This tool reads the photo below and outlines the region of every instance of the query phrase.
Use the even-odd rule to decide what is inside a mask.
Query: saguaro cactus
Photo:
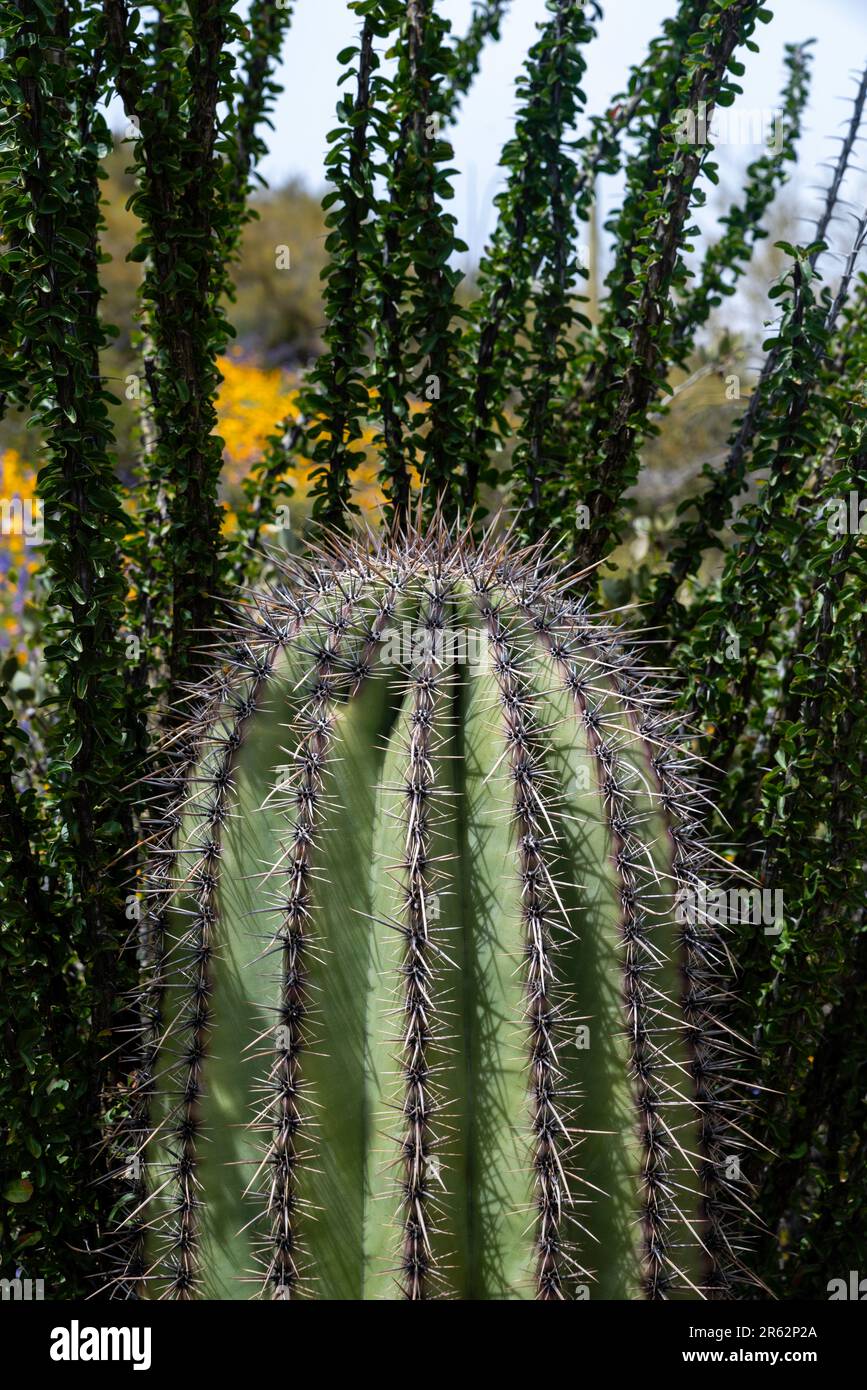
[[[189,723],[175,738],[149,887],[143,1055],[137,1088],[139,1191],[129,1213],[123,1287],[150,1298],[703,1298],[730,1289],[742,1268],[724,1228],[730,1178],[741,1141],[734,1038],[723,1022],[725,949],[714,926],[678,909],[703,884],[713,853],[700,845],[691,762],[671,741],[664,700],[612,627],[591,617],[535,549],[514,556],[505,542],[480,548],[439,530],[366,545],[336,541],[277,590],[248,601],[220,646],[213,675],[189,696]]]

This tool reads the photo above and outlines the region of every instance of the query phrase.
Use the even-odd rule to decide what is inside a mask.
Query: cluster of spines
[[[672,1070],[666,1047],[672,1031],[671,1016],[678,1002],[662,995],[654,979],[662,962],[658,936],[659,925],[647,903],[669,893],[669,885],[659,879],[642,838],[640,814],[633,800],[641,788],[641,776],[620,757],[618,738],[627,734],[622,721],[631,717],[628,703],[616,712],[603,710],[606,681],[616,690],[618,677],[629,657],[622,648],[600,646],[605,634],[583,625],[577,634],[560,633],[550,644],[588,735],[588,745],[594,757],[612,845],[612,856],[619,883],[623,958],[623,992],[632,1071],[644,1158],[641,1173],[645,1295],[651,1299],[666,1298],[674,1289],[690,1287],[689,1277],[680,1267],[671,1235],[674,1217],[688,1225],[680,1206],[684,1189],[677,1175],[685,1168],[697,1177],[697,1164],[688,1135],[677,1133],[666,1112],[685,1098],[682,1090],[665,1077]],[[601,687],[587,674],[587,656],[599,663]]]
[[[677,715],[658,708],[644,688],[648,674],[636,666],[631,651],[616,641],[615,633],[602,634],[601,650],[620,656],[614,682],[626,708],[632,712],[638,734],[644,743],[659,804],[664,814],[677,900],[689,907],[678,926],[682,990],[678,1003],[684,1019],[683,1039],[687,1047],[698,1138],[694,1180],[702,1198],[701,1242],[704,1268],[701,1291],[706,1298],[732,1297],[737,1285],[752,1282],[732,1235],[735,1224],[745,1229],[755,1220],[746,1199],[750,1189],[743,1174],[738,1180],[728,1176],[732,1162],[748,1148],[748,1136],[738,1121],[746,1109],[736,1093],[745,1084],[736,1074],[748,1057],[748,1048],[724,1021],[731,999],[729,987],[735,969],[724,933],[725,922],[711,919],[703,908],[704,891],[720,881],[723,861],[707,844],[702,835],[703,793],[694,758],[680,747],[687,734],[677,729]],[[729,878],[736,872],[725,863]]]
[[[574,1202],[569,1171],[576,1142],[571,1125],[573,1114],[565,1105],[565,1079],[557,1057],[566,1017],[566,994],[555,973],[555,927],[571,935],[572,929],[554,878],[558,847],[551,817],[553,794],[547,783],[543,745],[521,651],[511,635],[501,607],[483,581],[474,589],[488,631],[513,791],[512,817],[515,829],[522,894],[523,943],[529,1060],[533,1171],[536,1203],[535,1270],[536,1294],[541,1301],[563,1300],[574,1276],[589,1277],[577,1261],[566,1229]]]
[[[267,1172],[266,1217],[270,1227],[262,1243],[265,1274],[261,1287],[277,1300],[288,1299],[303,1286],[299,1232],[298,1165],[307,1157],[302,1141],[309,1124],[306,1113],[302,1055],[309,1042],[311,1015],[308,963],[313,947],[311,936],[314,890],[311,882],[318,827],[325,806],[325,782],[339,701],[354,696],[370,675],[383,628],[393,616],[400,589],[399,579],[388,586],[370,622],[363,625],[359,643],[347,652],[347,642],[359,618],[363,580],[353,576],[337,582],[340,596],[331,614],[323,616],[323,628],[311,651],[312,665],[304,701],[294,723],[302,732],[289,772],[276,791],[294,821],[290,840],[283,850],[279,873],[285,884],[278,906],[279,925],[264,949],[280,956],[280,1000],[277,1012],[277,1037],[268,1074],[261,1083],[267,1102],[254,1116],[254,1128],[265,1128],[270,1137],[252,1183]]]
[[[637,911],[636,877],[649,870],[630,802],[635,783],[617,752],[616,742],[602,735],[605,718],[594,705],[594,684],[587,676],[588,654],[614,690],[645,749],[649,777],[657,782],[652,794],[663,812],[671,845],[675,900],[701,905],[702,892],[717,875],[711,852],[701,838],[699,806],[701,791],[691,758],[683,752],[671,727],[678,716],[659,711],[660,692],[646,690],[647,673],[636,665],[634,653],[614,628],[588,616],[581,605],[569,600],[546,604],[542,586],[525,582],[519,588],[521,607],[530,615],[555,660],[588,728],[622,887],[625,993],[631,1021],[632,1061],[642,1119],[644,1169],[645,1295],[661,1299],[678,1287],[709,1297],[726,1296],[745,1269],[730,1236],[732,1203],[750,1216],[742,1195],[725,1175],[734,1150],[740,1152],[747,1142],[744,1131],[731,1123],[731,1111],[744,1108],[731,1100],[732,1075],[745,1056],[740,1041],[722,1021],[733,966],[718,924],[707,920],[699,906],[685,915],[679,934],[682,991],[679,1000],[655,1002],[653,927]],[[656,1091],[654,1078],[665,1058],[665,1038],[672,1035],[668,1006],[683,1010],[683,1037],[688,1049],[699,1152],[687,1148],[665,1123],[665,1098]],[[705,1271],[700,1289],[691,1284],[678,1266],[669,1233],[672,1213],[680,1216],[673,1159],[679,1153],[703,1199],[701,1230],[694,1227],[694,1240],[703,1247]]]
[[[112,1140],[124,1157],[117,1176],[128,1190],[128,1210],[104,1259],[112,1272],[108,1287],[114,1297],[146,1297],[152,1284],[165,1284],[164,1298],[188,1299],[196,1293],[195,1251],[197,1105],[209,1022],[211,935],[220,856],[220,828],[226,815],[231,779],[231,760],[279,650],[296,636],[307,613],[307,598],[285,596],[279,607],[258,596],[251,612],[239,610],[232,627],[218,635],[216,669],[197,686],[188,687],[179,718],[164,741],[162,765],[146,778],[149,792],[147,827],[148,864],[142,882],[144,909],[136,945],[142,959],[142,986],[135,1002],[140,1020],[132,1065],[127,1113]],[[188,1035],[180,1061],[184,1074],[174,1106],[155,1131],[152,1112],[154,1097],[177,1065],[166,1060],[167,1049],[183,1031]],[[191,977],[186,1012],[179,1010],[174,1023],[166,1023],[165,1010],[168,971],[184,952]],[[179,892],[195,893],[197,909],[191,931],[180,942],[170,941],[166,917]],[[198,814],[202,839],[187,850],[179,842],[180,828],[192,809]],[[158,1139],[174,1152],[170,1165],[148,1159],[148,1148]],[[208,758],[214,775],[203,782],[196,772]],[[147,1257],[146,1244],[161,1247],[156,1259]],[[154,1202],[161,1202],[161,1212],[150,1215]],[[184,871],[183,860],[191,855],[193,863]]]
[[[310,1020],[308,962],[311,951],[311,867],[316,826],[321,809],[325,765],[333,731],[333,707],[336,691],[336,663],[354,599],[351,595],[331,617],[326,634],[313,659],[309,700],[299,717],[308,730],[295,754],[295,780],[282,783],[279,789],[284,796],[290,789],[296,808],[295,825],[285,867],[279,871],[286,884],[280,924],[265,951],[277,953],[280,962],[279,999],[276,1015],[277,1034],[270,1069],[264,1084],[267,1103],[252,1123],[264,1126],[270,1137],[264,1158],[247,1191],[266,1173],[265,1219],[271,1224],[265,1242],[266,1256],[265,1285],[275,1300],[288,1299],[300,1287],[301,1275],[297,1219],[298,1209],[297,1168],[307,1155],[304,1147],[307,1122],[302,1062]]]
[[[654,922],[646,905],[653,888],[660,888],[642,842],[640,820],[631,801],[638,786],[637,775],[619,758],[617,740],[622,714],[604,710],[602,699],[577,663],[569,659],[565,679],[587,731],[588,744],[597,765],[599,783],[612,842],[612,856],[619,883],[623,961],[623,993],[644,1160],[642,1167],[644,1244],[646,1292],[650,1298],[664,1297],[680,1273],[670,1256],[669,1219],[677,1203],[675,1171],[677,1151],[686,1156],[680,1139],[666,1120],[666,1108],[671,1100],[663,1079],[667,1035],[666,1000],[661,1000],[653,978],[660,963],[660,951],[654,940]]]
[[[193,814],[198,822],[194,842],[175,847],[179,870],[170,885],[172,895],[191,893],[196,904],[191,908],[175,907],[175,913],[192,917],[189,930],[170,947],[170,956],[184,976],[184,999],[169,1030],[162,1035],[163,1048],[170,1041],[180,1042],[180,1064],[174,1077],[179,1097],[170,1117],[171,1174],[174,1200],[171,1215],[157,1241],[165,1247],[166,1297],[184,1300],[193,1296],[199,1281],[197,1215],[200,1204],[197,1171],[202,1143],[200,1105],[205,1086],[204,1072],[212,1023],[212,962],[218,946],[215,937],[223,826],[231,811],[234,760],[243,737],[244,727],[255,712],[263,690],[272,675],[282,639],[269,633],[264,642],[241,641],[230,661],[230,672],[219,688],[216,716],[199,743],[200,763],[186,778],[187,798],[182,814]],[[184,871],[184,859],[193,861]]]
[[[438,638],[441,632],[450,588],[435,571],[421,620],[428,638],[420,667],[409,672],[412,700],[401,823],[404,833],[405,857],[400,867],[403,879],[403,909],[397,926],[403,939],[400,1062],[403,1090],[400,1105],[402,1132],[400,1137],[402,1242],[400,1254],[401,1286],[408,1301],[420,1301],[428,1298],[432,1284],[444,1287],[430,1240],[435,1215],[431,1176],[439,1140],[435,1125],[440,1107],[433,1081],[432,1048],[439,1043],[435,975],[438,947],[433,939],[430,905],[438,875],[432,857],[432,820],[437,791],[434,764],[434,729],[438,704],[443,698],[444,677],[438,657]]]
[[[744,1083],[736,1076],[748,1056],[748,1047],[723,1020],[731,998],[728,986],[735,971],[730,953],[718,925],[699,909],[684,921],[680,936],[684,988],[681,999],[695,1100],[699,1110],[699,1181],[703,1197],[703,1241],[707,1255],[706,1296],[725,1299],[734,1295],[738,1284],[753,1282],[733,1239],[734,1214],[742,1228],[755,1220],[745,1197],[751,1190],[742,1171],[741,1190],[727,1175],[733,1157],[739,1157],[749,1148],[747,1135],[738,1121],[745,1109],[737,1093]],[[679,892],[701,903],[700,890],[719,876],[702,838],[698,786],[690,763],[674,743],[665,716],[651,713],[641,731],[656,747],[651,759],[673,847],[672,866]]]

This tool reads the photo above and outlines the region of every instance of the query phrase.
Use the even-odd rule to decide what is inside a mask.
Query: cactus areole
[[[704,884],[713,855],[698,839],[700,792],[687,755],[675,747],[667,701],[610,624],[593,617],[537,549],[516,554],[505,541],[472,543],[435,525],[428,534],[378,542],[334,541],[274,590],[247,600],[221,640],[214,671],[189,697],[189,722],[173,737],[149,881],[143,1058],[137,1081],[138,1187],[125,1223],[124,1290],[151,1299],[651,1299],[720,1297],[741,1274],[725,1230],[731,1168],[741,1145],[732,1035],[725,1027],[725,952],[717,927],[680,908]]]

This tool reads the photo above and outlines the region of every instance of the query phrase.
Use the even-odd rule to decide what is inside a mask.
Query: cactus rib
[[[683,924],[679,945],[683,986],[680,1001],[684,1014],[691,1076],[696,1088],[694,1104],[698,1114],[698,1159],[690,1165],[703,1194],[704,1235],[696,1238],[705,1257],[704,1284],[719,1294],[732,1291],[732,1272],[745,1276],[742,1260],[734,1251],[727,1233],[726,1206],[731,1199],[744,1206],[743,1199],[722,1176],[733,1149],[742,1150],[746,1136],[726,1120],[734,1106],[727,1095],[737,1083],[724,1074],[740,1063],[747,1051],[742,1039],[720,1025],[718,1013],[729,997],[724,986],[725,967],[734,968],[718,928],[701,916]],[[656,796],[665,815],[664,831],[671,843],[671,870],[679,896],[707,881],[710,853],[700,840],[698,810],[701,794],[688,759],[672,740],[669,727],[674,716],[661,713],[645,689],[646,673],[635,670],[628,651],[618,650],[614,634],[595,624],[590,627],[580,610],[569,614],[567,626],[573,629],[567,638],[546,631],[542,634],[584,719],[587,709],[574,656],[589,643],[600,652],[618,690],[630,721],[641,720],[637,730],[647,753],[646,776],[656,783]],[[648,1152],[645,1211],[650,1296],[668,1283],[663,1265],[673,1263],[666,1251],[665,1224],[659,1197],[670,1190],[665,1151],[648,1131],[645,1141]],[[605,756],[596,736],[593,743],[612,792],[616,784],[612,778],[615,756],[610,748]],[[619,839],[625,823],[622,814],[609,816],[613,840],[624,854],[627,846]],[[659,1098],[648,1094],[645,1103],[655,1125],[661,1112]],[[636,1075],[647,1077],[648,1058],[635,1055]],[[644,1047],[653,1038],[650,1031],[640,1038]],[[530,615],[534,608],[523,599],[522,609]]]
[[[406,1297],[413,1302],[425,1298],[429,1282],[438,1277],[429,1230],[433,1216],[429,1165],[437,1140],[434,1127],[438,1106],[432,1089],[430,1051],[438,1033],[433,995],[436,952],[428,919],[428,902],[435,880],[431,857],[430,819],[437,789],[432,754],[433,725],[442,681],[435,655],[435,639],[430,651],[412,672],[412,695],[402,822],[405,856],[401,867],[404,876],[403,935],[402,1068],[404,1093],[401,1106],[404,1128],[401,1147],[403,1164],[403,1239],[400,1261]],[[441,631],[449,587],[434,573],[430,595],[421,615],[424,628],[433,638]]]
[[[557,890],[550,858],[557,842],[547,805],[540,732],[535,719],[527,678],[498,606],[476,588],[476,594],[494,651],[493,665],[503,711],[504,733],[514,790],[514,818],[517,840],[525,938],[525,963],[531,1092],[532,1159],[538,1212],[536,1238],[538,1296],[543,1300],[563,1299],[563,1262],[585,1273],[572,1257],[563,1236],[564,1208],[573,1202],[565,1165],[574,1143],[560,1099],[563,1076],[557,1057],[557,1031],[565,1007],[554,969],[555,949],[552,937],[554,924],[571,934],[572,928]]]
[[[286,849],[286,866],[279,870],[287,885],[280,923],[268,947],[282,956],[280,999],[277,1013],[281,1035],[265,1085],[272,1098],[264,1112],[258,1110],[253,1123],[258,1127],[266,1116],[273,1124],[273,1134],[252,1182],[267,1168],[270,1175],[267,1210],[271,1219],[270,1252],[264,1283],[277,1299],[288,1298],[299,1279],[293,1212],[297,1201],[296,1167],[302,1157],[297,1143],[305,1128],[301,1057],[306,1044],[305,1023],[309,1016],[309,985],[306,961],[312,924],[312,858],[336,716],[341,661],[352,699],[369,674],[382,627],[393,614],[398,590],[392,585],[350,659],[343,656],[344,639],[356,613],[358,594],[349,583],[341,605],[327,623],[327,638],[316,649],[309,698],[299,718],[305,733],[294,755],[295,775],[280,783],[276,791],[297,807],[290,845]]]

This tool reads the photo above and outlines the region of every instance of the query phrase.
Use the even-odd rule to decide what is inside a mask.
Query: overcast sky
[[[738,105],[753,111],[775,107],[781,83],[784,43],[816,37],[812,94],[801,148],[805,228],[813,211],[807,188],[824,177],[820,165],[836,148],[829,137],[838,134],[848,111],[847,100],[854,88],[852,74],[867,61],[867,0],[767,0],[776,17],[756,32],[762,53],[745,55],[748,67]],[[326,131],[333,127],[338,73],[335,55],[357,33],[357,22],[343,0],[298,0],[279,75],[284,90],[276,105],[274,132],[268,132],[270,151],[261,171],[273,185],[295,175],[314,191],[322,187]],[[455,183],[455,209],[462,233],[476,259],[490,226],[492,198],[499,184],[498,155],[511,132],[514,115],[514,80],[545,11],[544,0],[513,0],[500,43],[487,48],[480,76],[465,104],[455,132],[455,165],[462,171]],[[590,50],[586,88],[591,112],[602,111],[623,84],[630,64],[641,60],[662,19],[676,10],[676,0],[608,0],[599,37]],[[718,151],[724,183],[736,189],[740,171],[758,151],[750,147],[734,146]],[[471,0],[438,0],[442,13],[452,20],[456,33],[464,31],[472,8]]]

